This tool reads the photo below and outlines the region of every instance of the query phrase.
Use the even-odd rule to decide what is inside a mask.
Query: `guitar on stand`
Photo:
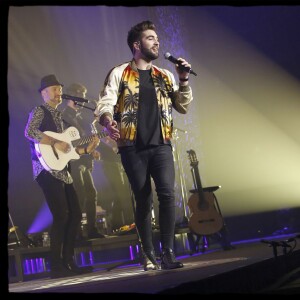
[[[210,192],[204,192],[202,186],[199,173],[198,166],[198,161],[194,150],[189,150],[188,153],[192,170],[194,177],[196,188],[197,193],[195,193],[190,197],[188,201],[188,205],[191,211],[191,216],[189,222],[189,226],[192,232],[198,235],[210,235],[220,231],[223,226],[223,219],[220,213],[216,208],[214,195]]]
[[[227,238],[227,229],[225,225],[217,199],[213,192],[217,190],[221,186],[217,186],[202,188],[198,166],[198,161],[194,150],[187,151],[192,169],[192,173],[194,181],[195,189],[189,191],[194,194],[189,198],[188,203],[191,212],[191,216],[189,222],[189,227],[192,233],[197,236],[196,242],[190,233],[188,236],[192,252],[197,252],[197,246],[202,236],[203,241],[202,246],[202,253],[208,245],[208,237],[216,237],[224,250],[235,249],[231,245]]]

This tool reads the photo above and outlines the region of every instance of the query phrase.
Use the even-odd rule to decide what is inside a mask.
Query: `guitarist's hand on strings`
[[[61,140],[59,140],[43,133],[42,134],[42,138],[40,141],[41,144],[47,144],[51,146],[54,152],[57,149],[64,153],[67,153],[71,151],[71,145],[68,143]]]
[[[62,141],[56,140],[52,146],[61,151],[64,153],[67,153],[71,151],[71,145],[69,143]]]
[[[42,144],[50,144],[54,152],[55,151],[56,153],[56,149],[59,150],[64,153],[67,153],[71,151],[71,145],[68,143],[61,140],[56,139],[45,134],[43,134],[43,137],[41,141],[39,142]]]
[[[59,159],[59,156],[57,150],[59,150],[64,153],[69,153],[71,150],[71,145],[69,143],[62,141],[54,139],[51,139],[50,142],[50,144],[52,148],[54,154],[57,159]]]

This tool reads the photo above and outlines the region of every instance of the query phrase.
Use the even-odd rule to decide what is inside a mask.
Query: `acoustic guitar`
[[[42,165],[47,171],[56,170],[62,170],[67,164],[70,160],[77,160],[81,156],[76,153],[75,148],[82,145],[87,144],[92,141],[93,136],[87,136],[80,138],[80,135],[78,129],[72,126],[61,133],[58,133],[50,131],[45,131],[44,133],[56,139],[69,143],[71,146],[71,152],[65,153],[57,149],[53,149],[51,145],[35,143],[35,151],[39,160]],[[100,139],[105,137],[109,134],[106,132],[101,132],[97,134]]]
[[[210,235],[216,233],[222,229],[224,223],[221,215],[216,208],[214,194],[211,192],[204,192],[202,186],[199,173],[198,166],[198,161],[194,150],[187,151],[194,176],[196,187],[197,192],[190,196],[188,203],[191,213],[189,221],[189,227],[192,232],[198,235]]]

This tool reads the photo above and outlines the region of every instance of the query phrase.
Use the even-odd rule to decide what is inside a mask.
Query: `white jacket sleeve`
[[[112,117],[114,112],[114,107],[117,102],[118,93],[119,85],[121,78],[121,74],[118,69],[119,68],[114,68],[110,73],[105,81],[105,83],[99,95],[99,100],[96,108],[94,112],[94,116],[99,120],[101,116],[105,113],[109,113]]]
[[[173,98],[174,107],[176,111],[183,114],[187,113],[188,107],[191,102],[192,102],[193,98],[192,90],[190,86],[185,86],[177,85],[175,78],[172,72],[169,71],[165,69],[162,70],[170,77],[173,84],[173,92],[171,98]]]

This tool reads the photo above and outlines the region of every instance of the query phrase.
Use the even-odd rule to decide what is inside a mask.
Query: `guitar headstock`
[[[192,150],[189,150],[187,151],[191,166],[193,167],[198,166],[198,162],[197,157],[195,151],[191,149]]]

